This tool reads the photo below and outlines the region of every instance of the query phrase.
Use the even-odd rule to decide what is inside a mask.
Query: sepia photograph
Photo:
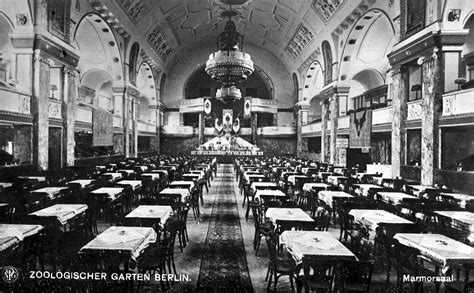
[[[425,292],[474,293],[474,1],[466,0],[0,0],[0,293],[123,293],[182,292],[186,293],[343,292],[396,293]]]

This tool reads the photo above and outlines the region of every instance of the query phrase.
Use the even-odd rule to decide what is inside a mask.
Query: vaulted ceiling
[[[214,43],[218,34],[223,30],[226,19],[222,19],[221,14],[224,10],[229,10],[232,3],[232,10],[238,11],[238,16],[234,18],[238,31],[244,35],[244,43],[249,43],[267,50],[278,56],[284,56],[288,63],[295,59],[304,47],[313,41],[318,32],[314,28],[323,23],[314,5],[315,0],[115,0],[139,30],[144,33],[147,40],[163,59],[166,64],[170,64],[189,49]],[[308,19],[311,19],[312,27],[308,25]]]

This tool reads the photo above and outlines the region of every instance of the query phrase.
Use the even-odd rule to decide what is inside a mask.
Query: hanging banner
[[[93,142],[93,146],[113,146],[113,114],[107,111],[93,108],[92,115],[92,122]]]
[[[250,118],[251,114],[251,98],[245,98],[244,105],[244,118]]]
[[[215,121],[215,129],[219,132],[221,132],[223,129],[223,125],[221,121],[220,122],[218,118],[216,118]]]
[[[223,123],[224,129],[230,130],[232,129],[233,117],[233,110],[231,109],[224,109],[222,110],[223,116]]]
[[[365,109],[354,112],[352,112],[350,118],[350,127],[349,138],[350,148],[370,148],[371,139],[372,117],[372,109]]]
[[[212,105],[210,99],[204,99],[204,111],[206,115],[209,115],[211,113],[212,109]]]
[[[237,133],[240,129],[240,119],[238,118],[236,118],[233,124],[233,127],[232,128],[235,133]]]

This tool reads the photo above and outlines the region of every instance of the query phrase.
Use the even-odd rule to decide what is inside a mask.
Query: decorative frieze
[[[160,27],[157,25],[147,37],[147,39],[150,44],[163,59],[167,59],[166,58],[172,51],[171,47],[170,47],[168,42],[162,32]]]
[[[344,4],[345,0],[314,0],[311,5],[311,6],[318,14],[324,22],[325,23],[326,23],[330,20],[340,7]]]
[[[313,40],[314,36],[314,35],[307,27],[302,24],[300,24],[294,35],[287,46],[285,50],[285,51],[292,59],[296,59],[298,56],[307,45]]]

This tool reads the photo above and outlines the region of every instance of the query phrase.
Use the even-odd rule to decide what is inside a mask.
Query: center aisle
[[[232,172],[233,168],[231,164],[224,164],[219,166],[222,171],[217,173],[217,177],[214,184],[218,185],[208,229],[203,253],[201,259],[201,264],[197,288],[197,292],[219,292],[223,290],[227,292],[253,292],[252,286],[249,274],[245,250],[234,188],[234,176]]]

